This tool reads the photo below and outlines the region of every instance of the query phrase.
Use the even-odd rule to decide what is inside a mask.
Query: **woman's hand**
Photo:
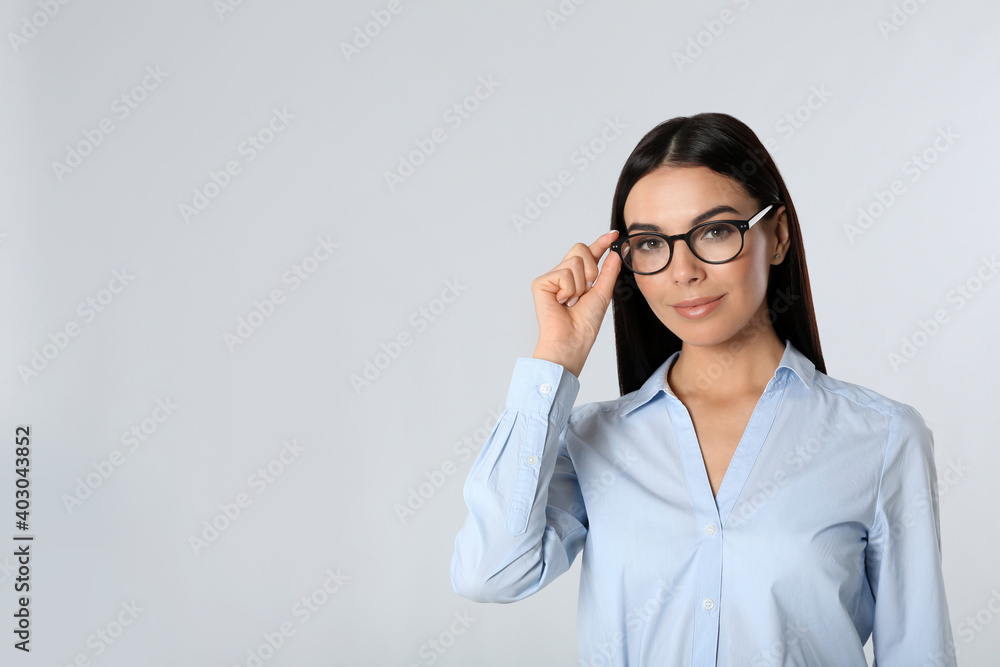
[[[616,279],[621,267],[621,258],[614,252],[609,252],[598,276],[598,263],[618,234],[616,229],[601,236],[589,246],[576,242],[559,265],[549,272],[535,279],[531,284],[539,330],[539,337],[533,357],[558,363],[578,377],[594,343],[611,300]]]

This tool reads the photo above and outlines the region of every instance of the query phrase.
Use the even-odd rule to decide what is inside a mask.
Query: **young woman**
[[[801,234],[792,200],[771,157],[748,126],[725,114],[708,113],[665,121],[642,138],[621,171],[612,207],[612,230],[588,246],[577,242],[557,267],[531,283],[540,335],[532,358],[517,359],[504,412],[471,468],[464,491],[469,514],[456,539],[450,574],[456,593],[479,602],[511,602],[533,594],[561,575],[583,551],[578,616],[581,665],[686,666],[867,666],[863,648],[870,635],[878,667],[953,666],[955,652],[943,582],[933,437],[917,410],[861,386],[826,376],[813,310]],[[621,398],[573,407],[583,367],[612,301]]]

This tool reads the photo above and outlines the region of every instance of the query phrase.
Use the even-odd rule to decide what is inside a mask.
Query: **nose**
[[[691,251],[689,246],[681,238],[674,243],[671,260],[666,270],[672,280],[679,284],[686,284],[704,278],[704,264]]]

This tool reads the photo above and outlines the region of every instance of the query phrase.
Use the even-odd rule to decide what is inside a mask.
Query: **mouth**
[[[716,301],[722,298],[722,296],[718,296],[716,297],[705,297],[690,299],[673,304],[673,307],[678,308],[688,308],[702,305]]]
[[[715,297],[704,297],[686,300],[677,303],[672,306],[676,312],[686,319],[696,319],[706,316],[715,310],[720,304],[725,295]]]

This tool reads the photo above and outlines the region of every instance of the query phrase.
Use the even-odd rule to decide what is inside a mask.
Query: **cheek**
[[[655,312],[658,312],[657,305],[662,299],[664,294],[663,288],[657,284],[657,281],[648,276],[635,276],[635,280],[638,290],[641,295]]]
[[[755,296],[762,299],[766,292],[769,280],[771,266],[766,257],[754,258],[752,266],[748,268],[747,283],[754,291]]]
[[[741,268],[740,275],[736,279],[747,288],[755,290],[762,286],[766,287],[768,276],[767,263],[754,257],[746,257],[747,261]]]
[[[739,302],[756,303],[763,299],[766,292],[769,276],[769,263],[751,253],[747,253],[732,262],[711,267],[706,271],[704,291],[724,291],[735,297]],[[677,293],[669,294],[670,289],[654,276],[635,276],[635,281],[639,291],[656,315],[672,312],[666,304],[673,298],[677,297]]]
[[[718,291],[729,293],[731,304],[739,310],[748,309],[753,311],[765,297],[768,281],[767,263],[758,262],[755,258],[747,256],[744,261],[737,260],[724,265],[718,265],[707,283],[712,287],[708,291],[713,292]]]
[[[744,250],[745,267],[743,271],[745,274],[744,280],[746,284],[765,290],[768,282],[771,264],[768,254],[767,244],[758,242],[753,244],[748,242],[747,246]]]

